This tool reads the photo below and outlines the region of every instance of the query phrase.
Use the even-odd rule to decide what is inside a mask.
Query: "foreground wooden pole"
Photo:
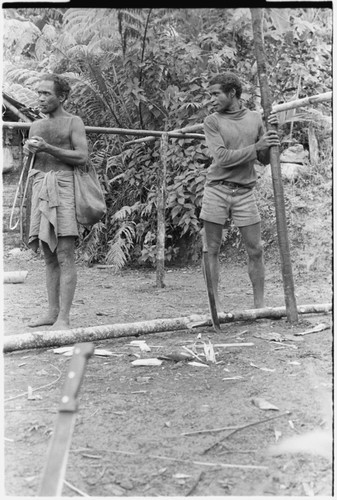
[[[79,342],[88,342],[155,333],[183,330],[190,328],[204,326],[212,326],[212,322],[209,315],[190,315],[192,316],[163,319],[158,319],[133,323],[105,325],[58,331],[43,331],[7,336],[4,337],[3,348],[3,352],[10,352],[19,350],[41,348],[73,344]],[[219,323],[228,323],[238,321],[250,321],[263,318],[279,319],[286,316],[286,307],[279,307],[275,308],[252,309],[230,313],[218,313]],[[322,313],[326,314],[332,310],[332,303],[324,303],[326,304],[306,305],[298,306],[298,314]]]
[[[280,162],[279,146],[272,146],[270,149],[270,160],[275,202],[276,220],[280,253],[283,282],[288,321],[293,323],[298,321],[298,315],[296,303],[288,236],[286,218],[283,185]],[[266,58],[264,48],[262,26],[263,17],[262,14],[262,9],[252,8],[251,11],[254,41],[261,95],[262,105],[266,122],[267,128],[271,128],[267,121],[272,109],[272,101],[268,83]]]

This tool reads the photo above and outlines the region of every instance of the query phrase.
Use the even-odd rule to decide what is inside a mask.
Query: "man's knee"
[[[218,256],[220,251],[221,242],[220,240],[220,244],[217,240],[208,240],[207,242],[207,246],[208,254],[214,256]]]
[[[206,240],[208,253],[211,255],[217,256],[219,254],[222,240],[222,226],[219,224],[211,223],[204,221],[203,236]]]
[[[263,256],[263,247],[262,242],[259,242],[253,245],[247,245],[247,251],[248,255],[251,260],[258,261],[262,260]]]
[[[56,250],[57,258],[58,261],[60,265],[70,265],[68,264],[74,265],[75,255],[74,249],[74,245],[72,239],[62,239],[59,243]]]
[[[49,248],[49,247],[46,243],[42,242],[42,247],[44,260],[47,266],[56,266],[58,265],[58,261],[56,252],[52,252]]]
[[[66,248],[62,248],[57,251],[57,259],[60,266],[65,265],[73,265],[74,263],[74,253],[72,249]]]

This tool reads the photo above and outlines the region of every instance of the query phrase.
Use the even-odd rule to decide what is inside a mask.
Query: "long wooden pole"
[[[41,348],[56,346],[69,345],[79,342],[89,342],[115,338],[128,337],[136,335],[144,335],[154,333],[175,331],[182,330],[199,326],[213,326],[209,315],[196,315],[164,319],[159,319],[123,324],[101,325],[97,326],[58,331],[43,331],[5,336],[3,338],[3,352],[10,352],[19,350]],[[280,319],[286,315],[286,307],[278,307],[276,308],[268,308],[239,311],[231,313],[218,313],[219,323],[229,323],[237,321],[250,321],[263,318],[267,318]],[[298,314],[329,313],[332,309],[332,303],[323,303],[325,304],[302,305],[298,307]]]
[[[141,130],[137,130],[100,127],[92,127],[86,126],[85,128],[88,133],[107,133],[124,135],[141,135],[145,137],[132,141],[126,142],[125,145],[132,144],[138,142],[151,141],[162,135],[165,132],[159,131]],[[310,104],[314,104],[327,101],[332,99],[332,92],[327,92],[296,100],[274,105],[272,111],[279,112],[306,106]],[[204,135],[193,133],[198,130],[203,130],[203,123],[199,123],[170,131],[167,133],[172,137],[178,137],[178,135],[171,135],[174,134],[179,134],[180,138],[199,138],[204,139]],[[5,128],[11,128],[30,129],[30,123],[14,122],[3,122],[2,125]],[[29,120],[23,115],[22,119],[25,121]]]
[[[288,321],[293,323],[298,321],[298,314],[296,304],[294,285],[287,228],[283,186],[280,162],[280,154],[278,145],[270,147],[270,160],[275,203],[276,218],[283,282],[286,308]],[[260,86],[262,104],[267,128],[272,128],[267,120],[272,110],[272,100],[267,77],[267,69],[266,58],[264,49],[262,25],[262,9],[252,8],[251,11],[257,67]]]
[[[201,124],[196,124],[189,126],[184,127],[179,129],[175,129],[170,132],[185,134],[184,135],[184,136],[187,134],[192,133],[198,130],[203,130],[203,123],[199,123]],[[124,142],[124,146],[130,145],[136,143],[149,142],[154,140],[157,138],[152,135],[153,136],[146,136],[139,139],[136,139],[132,141]]]
[[[147,136],[150,134],[153,136],[160,137],[164,134],[167,133],[169,137],[176,138],[189,138],[204,139],[205,136],[203,134],[189,133],[170,132],[149,130],[129,129],[108,127],[101,127],[85,126],[85,130],[87,133],[108,134],[124,135],[143,136]],[[30,123],[16,122],[3,122],[2,125],[3,127],[17,129],[29,129],[31,125]]]
[[[280,112],[307,106],[311,104],[315,104],[327,101],[332,99],[332,92],[327,92],[312,96],[283,103],[274,105],[273,104],[272,111],[276,112]],[[203,130],[203,123],[199,123],[179,129],[176,129],[171,132],[180,132],[185,134],[188,133],[195,132],[198,130]],[[125,147],[126,146],[138,143],[149,142],[153,141],[157,138],[153,136],[147,136],[149,137],[144,137],[123,143]]]
[[[332,92],[325,92],[327,93],[316,94],[318,95],[311,96],[304,98],[279,104],[273,105],[272,111],[279,112],[293,109],[301,107],[305,107],[311,104],[315,104],[327,101],[332,99]]]

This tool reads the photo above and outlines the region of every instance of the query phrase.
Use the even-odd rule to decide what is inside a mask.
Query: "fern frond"
[[[128,260],[130,256],[130,250],[133,248],[135,235],[135,224],[133,221],[129,221],[123,223],[116,233],[113,239],[109,243],[109,250],[106,256],[106,260],[107,264],[112,264],[116,266],[116,269],[121,269],[125,265]]]
[[[83,260],[85,262],[91,262],[97,258],[99,246],[100,246],[100,240],[101,236],[104,231],[105,227],[103,222],[99,222],[92,227],[89,233],[85,236],[80,244],[79,250],[80,254],[80,260]]]
[[[142,29],[144,21],[144,9],[136,9],[128,8],[126,9],[118,9],[118,13],[117,16],[119,20],[122,24],[124,29],[123,28],[124,33],[127,29],[131,35],[132,33],[134,37],[138,37],[142,35]]]
[[[4,73],[4,79],[9,82],[22,84],[26,82],[29,78],[37,81],[41,78],[41,73],[30,68],[19,68],[13,65],[9,65],[6,69]]]
[[[25,47],[30,44],[33,44],[41,34],[41,32],[33,22],[29,21],[23,21],[13,18],[4,20],[3,29],[4,27],[4,37],[3,35],[4,48],[8,50],[13,53],[17,56],[20,55]]]
[[[17,100],[21,103],[27,107],[33,108],[38,106],[38,97],[37,93],[22,85],[18,83],[8,83],[3,84],[3,90],[10,96]]]
[[[140,202],[136,202],[134,205],[130,206],[123,206],[119,211],[115,212],[111,220],[112,224],[113,223],[117,221],[121,221],[124,220],[138,210],[140,205]]]
[[[94,37],[98,37],[109,38],[117,40],[117,32],[118,34],[116,9],[107,9],[101,8],[95,9],[89,8],[85,9],[81,8],[77,9],[68,9],[64,17],[65,29],[75,38],[78,43],[90,43]]]

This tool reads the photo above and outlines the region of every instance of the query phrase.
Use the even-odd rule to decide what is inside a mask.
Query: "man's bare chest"
[[[71,132],[70,128],[71,122],[71,117],[65,117],[63,118],[44,120],[40,122],[36,122],[34,125],[33,134],[42,137],[47,143],[58,147],[69,148],[71,141]]]

